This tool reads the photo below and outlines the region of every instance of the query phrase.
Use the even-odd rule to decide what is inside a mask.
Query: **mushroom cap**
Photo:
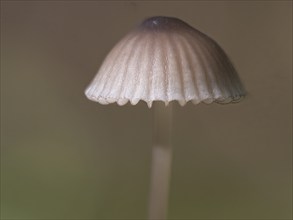
[[[141,100],[145,101],[150,108],[153,101],[163,101],[167,104],[171,101],[177,100],[181,105],[185,105],[186,102],[191,101],[195,104],[202,103],[213,103],[211,102],[223,103],[236,102],[245,96],[245,90],[236,71],[228,57],[218,44],[211,38],[177,18],[159,16],[149,18],[144,21],[121,40],[117,44],[109,53],[102,64],[97,74],[85,91],[87,98],[102,104],[107,104],[116,102],[120,105],[124,105],[129,101],[133,106]]]

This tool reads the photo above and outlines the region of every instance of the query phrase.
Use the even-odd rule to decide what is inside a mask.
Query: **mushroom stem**
[[[172,106],[171,102],[168,106],[165,106],[163,102],[154,102],[154,118],[152,158],[151,179],[149,207],[149,220],[162,220],[166,219],[167,213],[168,199],[169,183],[171,171],[172,150],[171,143],[172,116]]]

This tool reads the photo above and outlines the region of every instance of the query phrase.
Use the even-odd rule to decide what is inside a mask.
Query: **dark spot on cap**
[[[140,27],[147,29],[154,30],[170,30],[186,28],[193,28],[183,21],[177,18],[173,17],[155,16],[156,17],[152,17],[148,18],[141,23]]]

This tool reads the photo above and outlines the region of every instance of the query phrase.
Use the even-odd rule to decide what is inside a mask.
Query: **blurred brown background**
[[[106,54],[121,37],[146,17],[161,15],[178,17],[215,39],[231,57],[249,93],[248,97],[241,103],[233,105],[188,105],[183,108],[175,104],[173,144],[174,142],[174,155],[169,210],[169,219],[291,219],[292,136],[292,1],[284,1],[108,1],[1,1],[1,182],[1,219],[145,219],[147,215],[147,206],[151,156],[152,112],[144,102],[134,106],[119,107],[115,105],[104,106],[88,101],[84,95],[84,90],[97,71]]]

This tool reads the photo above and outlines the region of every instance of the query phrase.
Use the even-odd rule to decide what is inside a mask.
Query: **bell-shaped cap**
[[[137,27],[122,39],[110,52],[105,59],[97,74],[85,91],[86,96],[91,100],[104,104],[117,102],[120,106],[129,102],[134,105],[141,100],[145,101],[150,108],[153,101],[162,101],[167,104],[171,101],[177,100],[182,105],[189,101],[197,104],[201,102],[208,103],[216,102],[221,103],[235,102],[245,95],[245,91],[237,73],[231,62],[225,53],[215,41],[206,35],[177,18],[165,17],[152,17],[144,21]]]

